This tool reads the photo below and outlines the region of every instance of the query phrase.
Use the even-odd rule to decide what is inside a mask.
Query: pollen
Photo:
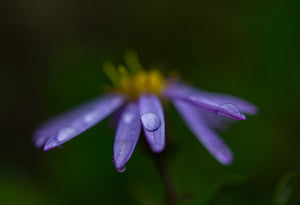
[[[107,76],[113,84],[113,87],[109,89],[114,91],[122,93],[132,99],[138,99],[141,94],[146,93],[152,93],[160,96],[161,93],[164,87],[164,77],[160,71],[156,68],[152,68],[148,70],[143,69],[138,60],[136,52],[130,51],[125,53],[125,58],[126,66],[123,65],[115,66],[111,63],[104,64],[103,69]]]

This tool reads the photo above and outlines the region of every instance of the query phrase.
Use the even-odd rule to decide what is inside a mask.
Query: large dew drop
[[[216,111],[216,114],[227,117],[234,119],[241,120],[246,120],[246,118],[240,111],[238,107],[233,104],[228,103],[224,103],[223,105],[222,103]]]
[[[161,124],[161,122],[158,116],[153,113],[146,113],[141,116],[141,120],[144,128],[148,130],[149,131],[153,131],[159,128]]]

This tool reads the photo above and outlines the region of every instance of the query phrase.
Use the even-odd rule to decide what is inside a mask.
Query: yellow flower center
[[[114,86],[113,90],[120,92],[126,95],[131,98],[136,99],[143,93],[152,93],[160,95],[164,87],[164,76],[156,69],[152,69],[148,71],[144,70],[140,64],[137,57],[136,53],[132,51],[125,53],[125,60],[127,67],[120,65],[116,67],[111,63],[106,63],[103,68],[106,74],[112,82]]]

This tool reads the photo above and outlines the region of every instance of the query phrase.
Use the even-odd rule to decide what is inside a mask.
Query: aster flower
[[[166,143],[165,134],[165,118],[161,99],[165,99],[170,100],[178,111],[187,126],[208,151],[222,164],[227,165],[231,163],[233,159],[233,155],[230,149],[215,130],[221,126],[228,123],[227,118],[235,120],[246,120],[245,114],[256,114],[257,108],[251,103],[236,97],[222,94],[207,92],[192,87],[178,80],[167,81],[158,70],[151,70],[147,71],[142,68],[134,52],[130,52],[125,55],[126,66],[120,66],[116,67],[110,63],[105,64],[104,69],[105,72],[114,85],[110,92],[85,103],[71,110],[52,119],[38,127],[34,135],[34,142],[37,147],[43,147],[45,151],[58,147],[90,128],[118,110],[122,110],[118,121],[113,150],[113,157],[115,166],[117,170],[122,171],[132,154],[134,150],[142,131],[152,151],[156,153],[160,153],[164,150]]]

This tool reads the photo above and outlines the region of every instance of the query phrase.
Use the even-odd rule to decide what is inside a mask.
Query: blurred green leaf
[[[274,203],[277,205],[285,205],[290,204],[291,201],[294,205],[293,198],[297,193],[297,190],[299,193],[300,183],[300,173],[298,172],[292,172],[283,176],[280,180],[277,186],[274,196]]]

